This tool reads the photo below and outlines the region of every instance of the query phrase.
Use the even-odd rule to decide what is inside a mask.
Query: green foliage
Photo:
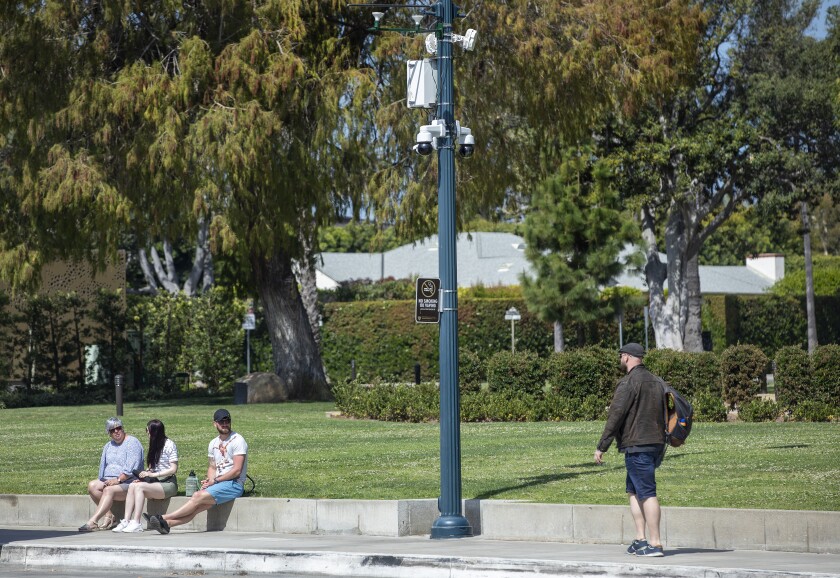
[[[546,379],[546,372],[543,360],[534,353],[529,351],[519,351],[514,353],[506,351],[500,351],[489,358],[487,362],[487,378],[490,392],[498,393],[519,394],[523,393],[535,397],[542,397]]]
[[[336,406],[342,413],[350,417],[387,421],[420,422],[438,419],[440,402],[439,389],[435,383],[426,382],[418,385],[398,384],[378,384],[366,386],[356,382],[347,382],[333,387]]]
[[[566,152],[556,175],[547,180],[533,192],[529,211],[524,224],[526,245],[525,254],[532,265],[535,277],[523,275],[521,279],[523,296],[530,309],[543,321],[565,323],[572,320],[585,323],[601,319],[614,310],[600,296],[600,287],[606,286],[623,271],[624,265],[618,257],[625,244],[638,241],[638,231],[633,220],[622,213],[623,207],[617,190],[611,182],[612,177],[607,163],[593,160],[592,150],[585,148]]]
[[[549,357],[547,364],[548,381],[551,391],[562,398],[582,400],[591,396],[603,403],[609,400],[620,376],[617,352],[599,347],[587,347],[553,354]]]
[[[816,401],[820,401],[830,404],[837,404],[840,400],[840,345],[832,344],[817,347],[811,358],[811,389],[809,399]]]
[[[721,394],[721,371],[718,356],[712,352],[680,352],[668,349],[653,349],[645,356],[644,361],[646,367],[667,381],[679,392],[684,396],[689,398],[702,391],[709,391],[719,398]]]
[[[782,347],[775,354],[774,391],[778,403],[785,408],[793,408],[811,398],[811,383],[812,377],[810,359],[807,352],[800,345]]]
[[[246,308],[244,301],[230,300],[220,289],[212,289],[201,296],[188,299],[181,295],[161,294],[152,298],[140,298],[135,301],[129,314],[139,338],[138,348],[143,352],[135,351],[142,371],[141,381],[146,386],[158,386],[165,392],[173,392],[199,381],[216,391],[232,389],[234,379],[243,373],[243,331],[240,323]]]
[[[438,371],[438,332],[436,326],[414,323],[414,301],[389,301],[383,302],[327,303],[323,306],[322,353],[325,366],[333,383],[350,378],[350,362],[355,359],[361,380],[369,381],[374,377],[389,381],[412,381],[414,363],[420,362],[423,375],[436,375]],[[521,299],[477,299],[459,298],[459,347],[477,354],[484,361],[496,352],[510,350],[510,322],[504,319],[504,311],[515,306],[523,319],[515,324],[516,349],[532,351],[547,358],[553,351],[552,326],[541,321],[527,309]],[[580,327],[587,343],[618,350],[618,328],[614,318],[610,318]],[[624,311],[624,339],[644,342],[644,313],[640,308]],[[570,323],[566,328],[577,333],[578,324]]]
[[[471,351],[462,349],[459,353],[459,385],[461,392],[473,392],[481,390],[481,385],[486,379],[486,369],[485,365],[478,355]]]
[[[537,421],[541,419],[541,406],[537,398],[527,393],[510,391],[481,391],[465,394],[461,400],[461,419],[465,422],[495,422],[499,421],[512,422]]]
[[[798,231],[799,226],[797,222],[783,215],[771,217],[761,210],[761,206],[752,204],[735,210],[731,216],[704,242],[699,257],[701,265],[716,265],[743,266],[746,256],[763,253],[781,253],[787,255],[794,255],[801,251],[801,236]]]
[[[319,228],[318,234],[319,248],[321,252],[355,253],[360,252],[364,253],[385,252],[398,247],[402,244],[392,227],[383,228],[373,223],[357,222],[352,222],[342,226],[332,226]]]
[[[14,350],[12,317],[8,309],[9,303],[9,298],[5,291],[0,288],[0,390],[4,384],[7,378],[12,373]]]
[[[708,390],[703,390],[698,392],[690,399],[694,410],[694,420],[700,422],[727,422],[728,410],[721,396]]]
[[[840,267],[832,268],[821,268],[814,267],[813,272],[814,292],[815,296],[833,296],[840,293]],[[790,297],[804,296],[806,284],[804,269],[786,272],[785,276],[774,284],[770,290],[774,295]]]
[[[493,286],[487,287],[481,284],[468,287],[459,287],[458,292],[459,299],[507,299],[522,300],[522,289],[520,285],[508,286]]]
[[[751,400],[762,391],[765,384],[768,360],[765,354],[757,347],[750,345],[738,345],[727,348],[720,356],[721,373],[723,380],[723,398],[731,407],[740,405]]]
[[[781,412],[779,404],[771,400],[754,398],[741,404],[738,409],[738,417],[745,422],[751,422],[774,421],[777,419]]]
[[[337,302],[394,300],[406,300],[415,298],[416,286],[416,280],[406,279],[397,280],[389,278],[381,281],[359,280],[347,281],[340,283],[339,287],[331,291],[319,291],[319,299],[322,303]]]
[[[791,416],[795,421],[812,422],[823,422],[836,421],[840,420],[840,408],[836,405],[817,400],[804,400],[795,407],[792,411]]]

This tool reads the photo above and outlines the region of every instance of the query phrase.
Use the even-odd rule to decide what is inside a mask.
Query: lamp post
[[[521,316],[516,308],[512,307],[506,311],[505,316],[505,320],[510,320],[511,324],[511,350],[512,354],[515,353],[515,322],[520,320]]]
[[[437,504],[441,515],[433,522],[430,534],[432,539],[455,538],[473,536],[473,529],[463,514],[461,493],[460,416],[460,397],[458,383],[458,322],[455,197],[455,146],[460,144],[459,153],[463,158],[472,155],[474,148],[474,138],[469,128],[461,126],[454,118],[453,43],[458,42],[465,50],[473,50],[476,32],[469,29],[465,37],[453,33],[452,24],[458,8],[449,0],[439,0],[433,5],[354,4],[349,6],[375,8],[379,10],[393,8],[420,10],[420,14],[413,16],[414,28],[388,28],[381,26],[385,12],[374,12],[374,26],[370,32],[394,31],[406,34],[430,32],[426,40],[426,50],[436,55],[438,80],[437,84],[436,118],[431,124],[421,126],[416,138],[415,151],[424,156],[436,149],[438,153],[439,253],[439,268],[441,303],[440,330],[440,460],[441,494]],[[431,78],[421,66],[418,78],[420,87],[429,87]],[[433,16],[436,24],[430,29],[420,29],[423,16]],[[409,93],[409,107],[426,108],[428,103],[422,98],[413,100]],[[409,78],[409,91],[413,80]]]

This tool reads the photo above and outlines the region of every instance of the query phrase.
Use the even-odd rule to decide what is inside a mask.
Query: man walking
[[[209,463],[206,477],[201,483],[201,489],[193,495],[187,503],[173,513],[148,517],[150,528],[167,535],[171,527],[188,523],[199,513],[207,510],[216,505],[234,500],[243,494],[247,471],[247,444],[243,437],[231,429],[231,415],[226,409],[219,409],[214,413],[213,422],[219,434],[208,446]]]
[[[661,509],[656,493],[655,469],[659,466],[665,450],[665,425],[664,410],[665,398],[661,380],[643,366],[644,349],[639,343],[628,343],[620,349],[620,368],[627,373],[619,382],[613,395],[605,428],[594,455],[595,463],[601,464],[605,453],[615,438],[619,453],[625,453],[626,477],[626,489],[635,526],[636,536],[626,553],[641,556],[664,556],[660,534]]]

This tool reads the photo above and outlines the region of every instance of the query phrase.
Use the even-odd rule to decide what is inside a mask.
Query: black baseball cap
[[[620,353],[625,353],[634,357],[641,359],[644,357],[645,353],[644,348],[640,344],[631,342],[626,344],[619,349]]]
[[[213,420],[215,422],[219,422],[225,419],[231,419],[231,416],[228,410],[224,409],[219,409],[214,413]]]

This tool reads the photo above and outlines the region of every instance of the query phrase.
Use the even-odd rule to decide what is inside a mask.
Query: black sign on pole
[[[436,278],[418,278],[416,286],[416,301],[415,318],[417,323],[439,323],[440,319],[440,279]]]

